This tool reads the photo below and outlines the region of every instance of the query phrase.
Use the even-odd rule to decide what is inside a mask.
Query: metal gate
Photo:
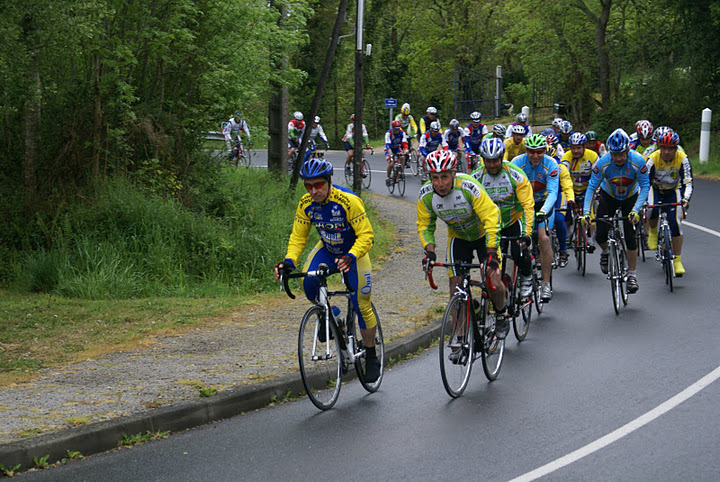
[[[501,108],[500,96],[501,86],[501,74],[499,65],[495,76],[488,76],[468,68],[456,66],[454,70],[454,117],[460,119],[467,119],[473,111],[478,111],[485,117],[499,117]]]

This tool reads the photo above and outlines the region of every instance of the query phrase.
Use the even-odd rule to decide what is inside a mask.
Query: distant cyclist
[[[512,160],[516,157],[525,153],[526,153],[526,145],[525,131],[523,126],[517,125],[510,128],[510,137],[504,141],[505,149],[504,160]]]
[[[421,136],[419,147],[420,158],[422,165],[420,171],[422,181],[426,181],[426,173],[425,168],[426,164],[425,160],[429,154],[439,149],[446,151],[450,150],[449,149],[448,145],[440,131],[440,126],[439,122],[435,121],[430,124],[430,128]]]
[[[570,144],[569,141],[570,137],[573,132],[573,125],[568,121],[566,120],[562,122],[558,136],[560,144],[564,150],[568,149]]]
[[[608,153],[605,144],[598,140],[597,132],[591,130],[585,133],[587,139],[586,148],[593,151],[600,157],[601,157]]]
[[[293,113],[293,117],[288,124],[288,161],[290,161],[299,147],[306,125],[303,119],[304,117],[300,111],[296,111]]]
[[[624,129],[616,129],[608,138],[606,143],[609,153],[599,159],[593,167],[584,202],[583,214],[588,225],[591,220],[590,215],[592,195],[599,186],[600,190],[599,200],[596,217],[613,216],[617,209],[621,209],[622,215],[628,217],[624,224],[624,233],[627,250],[628,266],[627,289],[628,293],[636,293],[639,288],[636,269],[638,253],[634,226],[640,219],[638,213],[647,199],[649,188],[648,168],[644,158],[636,152],[629,149],[630,139]],[[600,264],[602,273],[608,274],[608,246],[607,242],[610,225],[602,222],[596,225],[596,240],[602,249]]]
[[[686,271],[681,262],[681,256],[683,241],[682,223],[683,211],[687,211],[693,191],[692,168],[688,157],[685,152],[678,149],[680,140],[678,134],[674,132],[668,132],[657,140],[659,150],[652,153],[648,158],[649,176],[652,187],[648,200],[648,204],[663,203],[682,203],[683,210],[679,210],[674,206],[667,208],[667,217],[671,230],[675,275],[682,276]],[[648,247],[652,249],[657,249],[658,239],[657,229],[659,213],[659,208],[650,209],[649,218]]]
[[[456,154],[458,169],[461,172],[469,171],[464,163],[464,158],[463,154],[464,150],[464,144],[465,130],[460,125],[459,121],[456,119],[452,119],[449,124],[449,128],[445,130],[444,134],[443,134],[445,141],[448,145],[449,150]]]
[[[484,136],[488,133],[487,126],[481,122],[482,114],[477,111],[473,111],[470,116],[471,121],[465,128],[465,137],[464,139],[465,153],[468,163],[468,171],[474,169],[473,160],[478,158],[480,150],[480,145]]]
[[[407,135],[402,129],[402,124],[398,119],[391,122],[391,128],[385,133],[385,142],[384,151],[387,163],[387,177],[385,182],[388,187],[393,183],[391,178],[394,161],[393,157],[396,155],[405,156],[409,155],[409,140]],[[404,166],[404,158],[400,161]]]
[[[416,149],[418,148],[418,141],[417,137],[419,132],[417,124],[412,115],[410,114],[411,110],[409,103],[404,103],[401,108],[401,112],[394,119],[400,121],[402,130],[407,134],[410,141],[411,146]]]
[[[440,121],[437,115],[437,110],[434,106],[429,106],[426,111],[426,115],[421,118],[419,126],[419,136],[421,136],[430,129],[432,122],[438,122],[438,126],[442,127]]]
[[[587,193],[587,189],[592,173],[592,169],[598,158],[597,152],[585,147],[587,144],[587,136],[579,132],[575,132],[570,139],[570,148],[561,159],[561,164],[565,165],[569,170],[572,182],[575,200],[578,206],[583,206]],[[594,244],[589,243],[586,250],[590,253],[594,252],[595,248]],[[589,193],[591,199],[593,194]]]
[[[228,121],[223,124],[222,132],[228,151],[232,151],[232,135],[235,134],[240,138],[240,132],[245,132],[248,145],[251,141],[249,124],[242,117],[242,112],[238,111]]]
[[[644,156],[647,149],[655,142],[652,137],[653,130],[653,126],[651,122],[647,120],[639,120],[635,125],[636,134],[635,139],[631,139],[630,148],[636,151],[640,154]]]
[[[483,136],[483,139],[496,138],[503,140],[506,138],[507,129],[504,124],[497,123],[492,126],[492,130]]]
[[[342,139],[347,156],[346,159],[345,164],[346,170],[352,162],[354,154],[354,142],[355,138],[354,131],[354,127],[355,113],[350,116],[352,122],[347,125],[346,132]],[[362,133],[363,141],[367,149],[370,148],[369,143],[369,139],[366,127],[363,123],[362,128]]]
[[[522,126],[524,133],[523,137],[528,137],[532,133],[529,125],[527,124],[528,118],[527,114],[521,112],[516,115],[516,121],[510,124],[507,129],[506,138],[509,138],[515,126]]]

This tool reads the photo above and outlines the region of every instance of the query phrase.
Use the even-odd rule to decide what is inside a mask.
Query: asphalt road
[[[530,480],[542,474],[546,480],[716,480],[720,477],[720,382],[720,327],[714,299],[717,295],[720,264],[715,254],[720,243],[720,219],[714,210],[720,201],[720,185],[698,179],[689,222],[717,231],[714,235],[686,225],[683,261],[688,271],[671,294],[665,285],[659,265],[650,255],[639,267],[640,290],[617,317],[613,310],[609,283],[600,272],[597,253],[588,258],[588,274],[582,278],[575,270],[572,258],[568,267],[554,274],[555,296],[540,317],[534,317],[527,340],[519,345],[510,334],[504,365],[496,382],[488,383],[477,364],[463,397],[453,400],[445,393],[440,378],[436,347],[390,369],[378,393],[368,395],[355,381],[344,386],[335,409],[321,413],[305,398],[219,422],[128,450],[120,450],[24,476],[28,480],[311,480],[432,480],[462,478],[474,480]],[[405,196],[412,200],[420,183],[410,178]],[[381,174],[373,178],[373,190],[386,193]],[[376,170],[383,158],[376,154],[371,164]]]

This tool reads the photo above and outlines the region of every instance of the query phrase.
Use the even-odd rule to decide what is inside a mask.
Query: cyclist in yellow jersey
[[[659,149],[651,154],[647,160],[650,181],[652,185],[648,198],[648,204],[661,203],[674,203],[681,202],[683,210],[672,207],[667,209],[672,238],[672,243],[674,258],[673,262],[676,276],[682,276],[686,271],[681,262],[683,239],[681,223],[683,215],[682,211],[687,211],[693,190],[691,165],[687,155],[678,148],[679,142],[679,137],[677,133],[670,131],[657,140]],[[658,239],[657,229],[659,213],[659,208],[653,208],[649,213],[648,245],[650,249],[657,249]]]
[[[425,258],[423,263],[436,261],[435,244],[435,233],[437,218],[443,219],[448,227],[448,239],[447,258],[450,263],[459,261],[472,262],[475,254],[486,264],[486,273],[496,290],[490,292],[490,297],[496,309],[497,337],[504,338],[508,332],[508,322],[506,318],[505,291],[500,272],[499,233],[502,221],[500,210],[477,180],[469,175],[456,173],[456,157],[452,152],[443,150],[430,153],[426,159],[426,169],[430,174],[431,181],[425,184],[420,190],[417,205],[417,225],[419,236],[425,252]],[[454,268],[449,268],[449,292],[451,296],[455,293],[456,286],[462,279]]]
[[[401,108],[401,112],[394,119],[400,121],[402,130],[406,133],[409,139],[411,147],[417,151],[418,147],[418,142],[417,136],[419,132],[417,124],[412,115],[410,114],[411,110],[409,103],[404,103]]]
[[[558,163],[559,170],[560,192],[555,207],[555,211],[554,226],[558,241],[559,247],[559,252],[558,261],[559,267],[564,267],[568,264],[567,241],[567,234],[566,213],[571,212],[575,203],[575,199],[572,180],[566,164]]]
[[[569,150],[565,153],[561,159],[560,164],[566,166],[569,172],[572,183],[572,188],[574,192],[574,202],[581,206],[584,205],[584,201],[586,194],[588,184],[592,174],[592,168],[599,157],[595,151],[584,147],[588,144],[587,135],[577,132],[572,134],[569,140],[570,144]],[[590,253],[594,252],[595,246],[589,242],[586,250]],[[590,233],[592,236],[592,224]]]
[[[371,265],[368,253],[372,246],[374,234],[362,201],[354,192],[341,186],[335,186],[332,182],[333,165],[328,161],[320,158],[310,158],[302,164],[300,174],[308,191],[299,201],[285,259],[275,267],[275,277],[279,278],[280,271],[290,272],[295,268],[308,240],[310,230],[314,225],[321,238],[307,257],[303,271],[314,270],[322,263],[343,272],[353,294],[351,298],[357,316],[362,338],[367,350],[366,381],[374,383],[380,376],[380,363],[375,352],[375,335],[377,322],[371,304]],[[310,301],[315,302],[319,291],[318,279],[308,277],[303,280],[304,292]]]
[[[521,125],[516,125],[511,128],[511,134],[509,138],[504,141],[505,147],[505,153],[503,159],[509,161],[519,155],[525,154],[527,151],[525,145],[525,128]]]

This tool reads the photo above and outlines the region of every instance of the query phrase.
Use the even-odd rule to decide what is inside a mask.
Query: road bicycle
[[[365,157],[365,151],[369,149],[370,155],[374,155],[374,151],[372,147],[368,146],[362,150],[362,157],[360,165],[360,170],[362,178],[362,187],[365,189],[369,189],[371,181],[371,172],[369,164]],[[353,162],[345,165],[344,171],[346,184],[352,188],[354,184],[354,175]]]
[[[460,148],[453,150],[454,154],[455,153],[457,161],[457,173],[464,173],[471,174],[472,172],[471,170],[467,170],[467,166],[465,163],[464,153],[464,149]]]
[[[298,340],[298,357],[302,381],[307,394],[314,405],[321,410],[327,410],[333,407],[338,399],[344,375],[348,375],[351,365],[354,365],[355,371],[362,386],[369,392],[376,392],[380,387],[384,373],[384,343],[380,319],[374,305],[372,307],[377,321],[375,339],[376,354],[380,362],[380,377],[374,382],[365,381],[366,351],[356,323],[356,315],[351,298],[354,293],[348,289],[342,290],[328,290],[327,278],[341,272],[337,269],[330,269],[327,264],[321,263],[316,270],[281,275],[281,283],[289,298],[296,299],[288,284],[290,278],[316,277],[319,282],[319,292],[317,301],[303,316],[300,326]],[[340,295],[348,300],[344,320],[340,308],[330,305],[330,298]]]
[[[627,257],[627,250],[625,244],[623,230],[623,223],[627,218],[623,216],[621,210],[617,209],[614,216],[607,216],[596,218],[595,222],[604,222],[610,225],[608,233],[608,269],[607,278],[611,283],[611,289],[614,309],[617,316],[620,310],[621,305],[627,305],[628,300],[627,283],[628,270]]]
[[[472,173],[478,166],[479,162],[478,155],[473,152],[469,152],[467,156],[467,165],[468,173]]]
[[[545,304],[542,300],[542,284],[543,280],[541,259],[539,250],[538,223],[543,223],[547,217],[536,214],[535,225],[536,227],[533,232],[532,237],[531,257],[533,289],[532,296],[535,307],[538,314],[542,313]],[[545,225],[545,231],[550,240],[552,251],[550,277],[550,286],[552,289],[553,283],[553,272],[557,267],[557,262],[559,246],[556,235],[554,237],[554,229],[550,229]]]
[[[495,316],[488,290],[495,290],[489,279],[482,282],[471,279],[470,269],[485,269],[485,264],[474,264],[462,262],[450,263],[433,262],[425,266],[425,272],[430,285],[433,289],[437,289],[432,276],[432,268],[436,266],[449,268],[454,267],[462,278],[450,300],[443,316],[439,344],[439,356],[442,380],[447,393],[454,398],[459,397],[467,387],[473,363],[477,358],[481,358],[484,372],[489,381],[496,380],[504,358],[505,340],[496,338]],[[474,297],[470,286],[478,287],[482,290],[477,300]]]
[[[658,238],[656,253],[655,257],[661,264],[665,278],[665,281],[672,293],[674,289],[673,280],[676,277],[674,267],[674,252],[672,246],[672,236],[670,226],[667,217],[668,208],[680,206],[683,203],[675,203],[660,203],[646,206],[648,209],[659,208],[659,219],[657,228]]]
[[[394,194],[396,188],[400,196],[404,196],[405,188],[405,177],[404,168],[406,155],[399,153],[395,153],[393,156],[393,165],[391,169],[391,174],[390,179],[391,183],[387,186],[390,194]]]
[[[581,275],[585,277],[586,269],[586,261],[588,250],[588,238],[589,240],[588,229],[583,223],[583,210],[582,206],[576,204],[573,210],[573,226],[571,235],[570,244],[573,250],[577,268]]]
[[[512,316],[513,329],[516,339],[520,342],[526,338],[529,328],[532,316],[533,295],[534,289],[528,297],[522,297],[520,291],[519,274],[518,267],[513,261],[511,274],[507,272],[509,265],[509,261],[512,260],[511,249],[510,243],[518,243],[522,238],[522,236],[502,236],[501,242],[503,259],[502,272],[502,278],[508,292],[508,316]],[[533,260],[532,255],[529,251],[525,254],[531,257],[531,266]],[[533,287],[539,284],[535,276]],[[536,272],[533,268],[531,274]]]
[[[238,136],[236,143],[232,147],[232,149],[230,153],[229,158],[231,165],[238,167],[242,166],[248,168],[252,163],[252,158],[254,154],[254,150],[250,146],[247,150],[242,142],[241,138]]]

